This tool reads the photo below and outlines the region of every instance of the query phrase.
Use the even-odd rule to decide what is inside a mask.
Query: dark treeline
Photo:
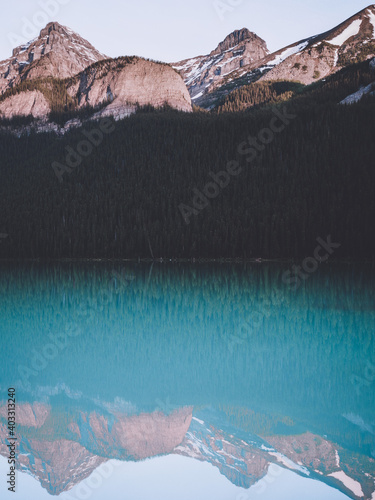
[[[229,112],[235,112],[242,111],[250,107],[262,104],[272,104],[288,100],[293,97],[296,91],[304,87],[302,84],[294,82],[277,81],[275,82],[258,82],[246,85],[232,92],[223,99],[222,103],[218,105],[217,109],[218,113]]]
[[[0,256],[26,258],[116,258],[153,257],[299,258],[312,255],[316,246],[315,238],[330,236],[342,245],[332,258],[373,259],[375,254],[375,239],[372,231],[375,212],[374,128],[375,102],[371,98],[352,106],[338,106],[332,97],[342,92],[336,78],[314,87],[310,94],[302,93],[287,103],[278,104],[280,110],[286,108],[297,117],[249,162],[238,153],[238,146],[250,136],[257,136],[264,127],[268,127],[274,115],[270,108],[256,109],[242,113],[211,114],[207,113],[142,112],[115,124],[115,129],[70,173],[64,173],[61,184],[51,166],[54,161],[66,165],[66,146],[77,149],[79,142],[86,139],[81,130],[72,130],[61,139],[52,134],[29,135],[19,138],[9,134],[0,135],[0,233],[10,235],[0,240]],[[230,160],[237,160],[243,170],[201,211],[193,207],[194,189],[202,191],[212,179],[208,173],[223,171]],[[196,210],[186,225],[179,208],[182,204]],[[92,122],[85,125],[86,132],[99,127]],[[353,84],[351,75],[347,89]]]

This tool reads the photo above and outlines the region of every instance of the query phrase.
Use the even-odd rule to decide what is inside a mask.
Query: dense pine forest
[[[338,105],[339,101],[374,78],[367,63],[362,63],[305,88],[299,84],[255,84],[234,93],[214,112],[197,111],[189,114],[168,110],[141,110],[135,115],[111,125],[89,154],[81,144],[100,123],[86,122],[83,128],[72,130],[63,137],[52,134],[30,134],[19,137],[4,131],[0,135],[0,258],[299,258],[313,255],[317,238],[330,236],[341,245],[332,257],[338,259],[373,259],[375,255],[375,238],[372,231],[375,214],[374,125],[375,99],[369,97],[352,106]],[[81,148],[82,158],[70,156],[74,169],[67,165],[67,146],[71,152]],[[214,175],[229,168],[233,171],[219,178]],[[277,132],[270,132],[270,124],[275,124]]]

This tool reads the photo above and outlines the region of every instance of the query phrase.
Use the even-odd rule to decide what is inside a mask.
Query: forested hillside
[[[375,80],[374,66],[370,64],[369,60],[345,68],[328,78],[307,86],[298,82],[282,81],[257,82],[242,86],[237,89],[232,91],[218,102],[216,107],[218,113],[244,111],[255,106],[284,102],[293,99],[299,105],[305,105],[314,106],[319,103],[338,103],[351,94],[355,92],[362,86],[366,86]]]
[[[363,76],[353,81],[354,70],[350,77],[344,73],[297,95],[286,103],[277,103],[279,111],[295,115],[282,130],[282,120],[276,122],[280,130],[271,137],[262,131],[276,117],[271,107],[255,108],[242,113],[213,114],[202,112],[189,114],[172,111],[143,111],[131,117],[113,124],[113,128],[79,165],[62,173],[60,183],[52,167],[55,161],[66,166],[67,146],[75,150],[85,137],[84,133],[100,127],[96,122],[86,123],[84,129],[72,130],[61,139],[50,133],[19,137],[3,133],[0,138],[0,232],[9,236],[0,240],[0,256],[30,258],[113,258],[161,257],[196,258],[296,258],[312,255],[316,246],[315,238],[330,236],[342,245],[332,258],[366,259],[375,257],[375,239],[372,231],[375,212],[374,128],[375,100],[369,97],[352,107],[335,104],[354,89]],[[227,186],[216,190],[212,199],[193,205],[196,190],[202,192],[213,179],[212,174],[227,169],[229,161],[239,161],[239,166]],[[250,149],[243,142],[260,134],[265,143],[258,142],[256,156],[243,154]]]

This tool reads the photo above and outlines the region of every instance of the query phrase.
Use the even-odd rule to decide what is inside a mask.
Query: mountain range
[[[324,33],[306,38],[272,53],[268,49],[265,41],[245,28],[230,35],[213,51],[208,55],[195,57],[172,65],[181,72],[194,103],[204,107],[210,107],[216,90],[225,89],[226,94],[246,84],[256,81],[273,81],[277,80],[296,81],[308,85],[316,81],[321,80],[347,66],[374,57],[375,53],[375,5],[369,6],[334,28]]]
[[[53,122],[55,114],[61,114],[62,125],[79,125],[81,121],[69,123],[72,118],[112,116],[116,119],[121,119],[135,112],[138,107],[147,106],[158,108],[165,106],[187,112],[192,111],[192,104],[207,109],[214,109],[232,92],[257,81],[262,82],[288,81],[308,85],[326,78],[353,64],[375,57],[375,5],[371,5],[336,27],[324,33],[306,38],[272,53],[268,50],[266,42],[257,35],[245,28],[232,32],[208,54],[169,64],[152,61],[135,56],[112,59],[103,54],[72,30],[56,22],[49,23],[36,39],[14,49],[11,57],[0,62],[0,116],[4,121],[20,116],[29,116],[44,122]],[[371,84],[367,90],[358,89],[357,100],[364,94],[374,91]]]
[[[0,89],[1,93],[0,114],[6,119],[21,115],[31,115],[36,118],[46,118],[50,112],[62,112],[77,111],[89,107],[97,112],[100,108],[101,112],[121,119],[134,111],[136,105],[160,107],[164,105],[183,111],[191,111],[191,103],[189,94],[180,75],[168,64],[159,63],[136,57],[123,57],[111,59],[100,53],[88,42],[68,28],[54,22],[49,24],[40,33],[39,37],[27,44],[14,49],[12,57],[0,63]]]

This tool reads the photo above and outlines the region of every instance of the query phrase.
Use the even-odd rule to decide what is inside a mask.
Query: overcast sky
[[[13,2],[1,0],[0,35],[0,61],[11,55],[12,49],[38,35],[41,28],[50,21],[57,21],[71,28],[87,39],[100,51],[111,57],[127,55],[137,55],[167,62],[175,62],[186,58],[208,53],[228,34],[234,30],[245,27],[255,32],[266,41],[270,50],[274,51],[299,40],[328,30],[369,5],[369,1],[355,0],[193,0],[186,1],[172,0],[17,0]],[[50,11],[49,15],[45,14],[45,9]],[[50,6],[42,9],[43,4]]]

